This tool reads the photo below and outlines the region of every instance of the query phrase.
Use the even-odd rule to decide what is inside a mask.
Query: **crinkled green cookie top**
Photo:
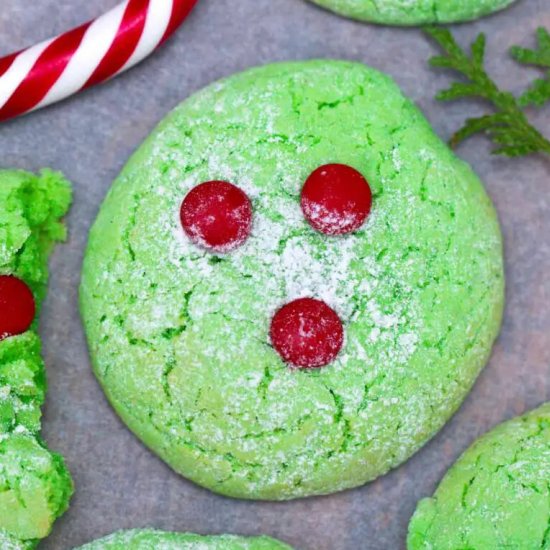
[[[409,526],[408,546],[409,550],[454,550],[458,549],[479,550],[550,550],[550,402],[523,416],[502,424],[478,440],[447,473],[433,497],[421,500]]]
[[[54,242],[65,239],[65,227],[59,220],[67,211],[71,198],[71,191],[67,182],[58,174],[45,170],[38,176],[26,172],[11,170],[0,170],[0,275],[14,275],[21,279],[32,289],[38,312],[45,293],[47,281],[47,259]],[[24,334],[0,341],[0,434],[24,428],[33,434],[40,430],[40,408],[43,404],[45,392],[45,370],[40,354],[40,343],[35,330],[36,320],[33,329]]]
[[[40,431],[41,407],[44,401],[46,385],[44,365],[40,353],[41,348],[39,339],[35,331],[28,331],[24,334],[0,341],[0,434],[12,432],[17,428],[23,428],[33,434]]]
[[[78,550],[292,550],[287,545],[268,537],[242,537],[229,535],[215,536],[202,536],[193,534],[171,533],[146,529],[138,530],[121,531],[83,546]]]
[[[16,432],[0,438],[0,512],[0,529],[14,537],[30,543],[35,539],[43,538],[49,534],[53,523],[67,508],[73,489],[69,474],[61,456],[48,450],[39,438],[23,432]]]
[[[72,483],[62,458],[46,449],[39,436],[41,411],[46,389],[45,368],[40,353],[40,344],[35,322],[30,330],[23,334],[2,339],[0,345],[0,548],[25,548],[34,546],[37,539],[45,537],[49,532],[54,520],[66,510],[72,490]],[[71,198],[69,183],[58,174],[46,170],[37,176],[25,172],[0,170],[0,275],[13,275],[23,280],[33,291],[38,311],[46,290],[48,255],[54,243],[65,238],[65,228],[59,220],[67,211]]]
[[[515,0],[312,0],[313,2],[343,15],[353,18],[378,23],[394,25],[417,25],[433,23],[447,23],[471,20],[497,11],[511,4]]]
[[[66,230],[60,219],[65,215],[71,201],[71,190],[69,184],[60,174],[47,170],[42,171],[40,176],[21,171],[9,170],[0,170],[0,274],[10,274],[19,277],[31,287],[38,306],[44,297],[47,279],[47,259],[53,245],[57,241],[65,240]]]
[[[265,66],[216,83],[184,102],[159,127],[133,157],[109,193],[91,233],[83,271],[81,306],[95,371],[114,407],[133,431],[180,473],[215,491],[237,497],[279,499],[331,492],[363,484],[404,461],[436,432],[461,403],[487,359],[500,324],[503,301],[502,248],[498,220],[477,176],[436,137],[426,120],[387,76],[359,64],[331,60]],[[178,216],[182,199],[196,184],[213,179],[228,180],[242,187],[252,200],[254,216],[251,238],[231,254],[215,255],[195,246],[184,236]],[[285,302],[304,296],[320,298],[336,309],[344,325],[345,343],[335,363],[320,369],[291,370],[269,344],[269,327],[274,312]],[[374,192],[372,216],[356,234],[330,238],[311,229],[300,208],[300,190],[309,173],[325,163],[345,163],[364,173]]]

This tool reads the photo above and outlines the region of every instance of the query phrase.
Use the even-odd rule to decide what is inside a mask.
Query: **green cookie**
[[[200,92],[175,109],[136,153],[113,186],[92,229],[83,269],[81,307],[95,371],[112,404],[130,428],[177,471],[211,490],[237,498],[284,499],[332,492],[364,484],[403,462],[437,432],[458,407],[486,361],[499,328],[503,304],[502,240],[494,209],[477,177],[433,132],[422,115],[387,76],[359,64],[332,60],[272,65],[239,74]],[[225,179],[241,187],[252,200],[253,232],[243,245],[228,254],[215,254],[193,244],[182,230],[179,217],[181,201],[198,183]],[[275,311],[288,301],[302,297],[321,299],[338,312],[344,328],[344,345],[336,360],[324,368],[306,369],[289,368],[270,344],[270,325]],[[374,196],[371,216],[357,232],[332,238],[311,228],[300,209],[300,190],[311,172],[327,163],[345,163],[360,171],[370,183]]]
[[[83,546],[78,550],[217,550],[292,550],[289,546],[268,537],[241,537],[228,535],[216,536],[204,536],[189,534],[163,532],[149,529],[121,531]]]
[[[31,541],[24,542],[7,533],[6,531],[0,530],[0,547],[3,550],[28,550],[32,549],[36,545]]]
[[[72,491],[72,481],[61,457],[47,450],[40,438],[40,419],[46,386],[44,365],[40,355],[40,343],[36,330],[36,317],[33,325],[24,333],[0,339],[0,547],[4,550],[34,547],[38,539],[47,536],[55,519],[66,510]],[[0,171],[0,276],[15,276],[31,288],[38,310],[46,291],[48,255],[54,243],[65,238],[65,227],[58,221],[67,211],[71,197],[70,186],[60,175],[45,170],[38,176],[20,171]]]
[[[550,402],[539,408],[523,416],[502,424],[478,440],[447,473],[433,497],[421,500],[409,526],[408,550],[454,550],[458,549],[479,550],[550,550]]]
[[[502,9],[511,4],[515,0],[311,0],[319,5],[343,15],[353,18],[377,23],[393,25],[421,25],[433,23],[448,23],[472,20]]]

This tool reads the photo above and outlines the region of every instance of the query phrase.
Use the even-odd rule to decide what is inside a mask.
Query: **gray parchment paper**
[[[239,502],[214,495],[180,478],[137,441],[115,416],[92,375],[78,313],[77,300],[80,267],[89,228],[108,187],[134,149],[166,112],[194,91],[219,78],[252,66],[280,60],[319,58],[357,59],[390,73],[425,112],[441,136],[447,138],[466,116],[478,114],[482,106],[463,102],[444,106],[435,102],[433,95],[449,78],[428,68],[425,61],[435,49],[418,30],[376,27],[339,18],[302,0],[200,0],[194,13],[176,36],[156,55],[123,77],[52,108],[0,126],[0,165],[34,170],[47,165],[63,171],[75,183],[75,201],[68,219],[70,242],[57,248],[51,262],[50,294],[43,312],[41,332],[44,339],[49,385],[43,432],[49,444],[66,456],[77,487],[70,511],[56,524],[52,537],[41,548],[64,550],[120,528],[147,526],[205,533],[231,532],[244,534],[267,533],[285,540],[302,550],[403,549],[407,524],[418,499],[431,493],[447,468],[474,439],[494,425],[550,398],[550,160],[537,157],[515,160],[490,157],[488,141],[478,137],[460,148],[459,154],[472,164],[485,182],[501,216],[506,243],[508,289],[504,327],[491,361],[460,411],[433,441],[402,467],[366,487],[330,496],[284,503]],[[498,82],[518,92],[537,72],[518,68],[505,54],[511,43],[533,44],[533,32],[538,25],[550,26],[550,0],[520,0],[509,10],[478,22],[456,27],[457,37],[466,43],[479,31],[487,31],[489,66]],[[116,0],[0,0],[0,53],[7,53],[74,26],[115,5]],[[550,106],[533,115],[540,127],[550,134]]]

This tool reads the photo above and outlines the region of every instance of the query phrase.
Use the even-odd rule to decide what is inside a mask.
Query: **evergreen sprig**
[[[545,78],[541,78],[534,81],[527,91],[520,97],[520,102],[523,106],[532,105],[541,106],[550,101],[550,35],[546,29],[541,27],[537,31],[537,36],[538,48],[533,50],[516,46],[511,47],[511,54],[517,61],[523,64],[535,66],[547,70]]]
[[[439,27],[426,28],[427,33],[440,47],[444,54],[430,58],[431,66],[457,71],[465,80],[454,83],[447,89],[438,93],[437,98],[444,101],[465,98],[475,98],[484,100],[493,106],[493,112],[480,117],[468,119],[460,130],[455,133],[451,139],[451,146],[455,147],[464,140],[477,133],[484,133],[490,136],[496,146],[492,153],[513,157],[540,152],[550,153],[550,142],[529,122],[518,99],[510,92],[501,90],[488,74],[484,68],[486,39],[484,34],[480,34],[472,44],[468,54],[460,47],[448,29]]]

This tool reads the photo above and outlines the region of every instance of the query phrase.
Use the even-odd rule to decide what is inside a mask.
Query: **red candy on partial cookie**
[[[228,252],[243,244],[250,234],[252,223],[252,208],[250,200],[244,192],[236,186],[228,182],[222,181],[209,181],[196,186],[187,194],[181,206],[180,217],[183,228],[188,236],[196,243],[217,252]]]
[[[271,341],[275,349],[285,361],[297,367],[306,368],[322,367],[334,361],[343,346],[344,336],[342,323],[336,312],[323,301],[310,298],[300,298],[287,304],[277,311],[272,320],[270,332]]]
[[[10,275],[0,276],[0,340],[23,333],[29,329],[34,319],[36,309],[33,294],[27,285],[19,279]]]
[[[301,199],[301,204],[305,217],[313,228],[322,233],[329,235],[339,235],[349,233],[360,228],[365,221],[370,212],[372,204],[372,195],[370,187],[366,179],[356,170],[349,166],[341,164],[326,164],[313,171],[306,181],[302,190]]]

